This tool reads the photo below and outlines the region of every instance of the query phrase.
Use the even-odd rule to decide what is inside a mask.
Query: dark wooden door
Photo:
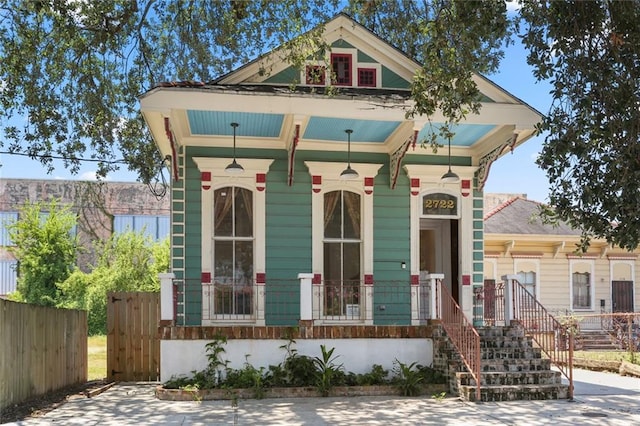
[[[612,312],[633,312],[633,281],[612,281]]]

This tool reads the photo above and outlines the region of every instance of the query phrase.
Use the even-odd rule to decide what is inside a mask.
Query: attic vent
[[[376,87],[376,69],[372,68],[358,68],[358,86],[363,87]]]
[[[325,85],[325,67],[317,65],[306,65],[306,85]]]

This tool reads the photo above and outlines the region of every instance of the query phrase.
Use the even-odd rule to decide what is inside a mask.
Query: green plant
[[[421,383],[423,382],[424,378],[419,369],[414,368],[417,363],[415,362],[408,364],[403,363],[396,359],[395,358],[393,371],[395,375],[394,380],[394,385],[399,388],[404,396],[416,396],[419,392]]]
[[[435,401],[441,403],[446,396],[446,392],[443,391],[443,392],[433,394],[432,397],[432,399],[437,400]]]
[[[313,362],[316,373],[316,388],[322,396],[328,396],[330,391],[335,384],[335,376],[344,369],[342,364],[338,365],[334,362],[339,356],[333,356],[334,348],[327,350],[325,345],[321,345],[322,356],[313,358]]]

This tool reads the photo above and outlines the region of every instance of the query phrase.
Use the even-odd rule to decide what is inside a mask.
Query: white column
[[[441,292],[437,291],[437,285],[439,280],[441,283],[444,278],[444,274],[427,274],[426,277],[429,283],[430,289],[430,297],[431,301],[430,312],[430,319],[437,319],[437,314],[440,310],[441,306],[441,299],[442,295]]]
[[[299,273],[298,278],[300,281],[300,320],[313,320],[313,304],[312,281],[314,274],[312,273]]]
[[[161,295],[161,320],[167,320],[174,321],[174,292],[173,279],[175,278],[175,274],[171,273],[160,273],[159,275]]]
[[[503,275],[502,279],[504,283],[504,299],[505,307],[504,305],[505,326],[510,326],[511,321],[514,319],[513,292],[513,281],[518,279],[518,275]]]

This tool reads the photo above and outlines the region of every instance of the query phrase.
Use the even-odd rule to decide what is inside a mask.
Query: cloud
[[[97,178],[96,171],[88,171],[79,175],[78,178],[81,180],[93,181],[97,180]]]

